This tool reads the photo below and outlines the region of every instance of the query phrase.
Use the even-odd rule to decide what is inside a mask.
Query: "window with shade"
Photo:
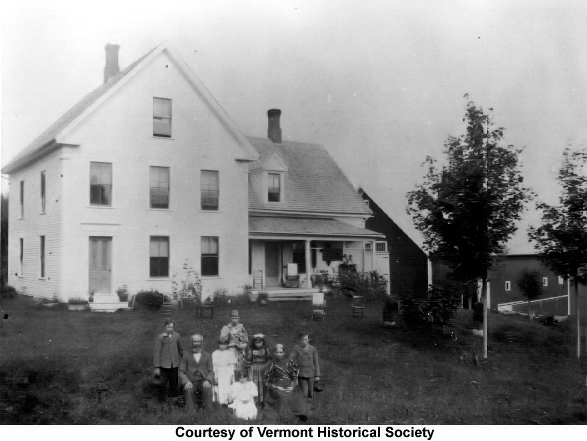
[[[157,98],[153,98],[153,136],[171,138],[171,130],[172,110],[171,99]]]
[[[43,278],[45,277],[45,236],[40,236],[40,277]]]
[[[46,206],[46,175],[45,171],[42,171],[40,175],[40,186],[41,206],[41,212],[45,214]]]
[[[164,167],[152,166],[150,169],[150,207],[154,209],[169,209],[170,182],[170,171],[169,167]]]
[[[201,170],[201,206],[202,210],[219,210],[219,172],[212,170]]]
[[[268,202],[280,202],[281,198],[281,178],[280,174],[276,173],[268,173]]]
[[[110,163],[90,162],[90,205],[107,206],[112,206],[112,164]]]
[[[150,241],[150,277],[169,277],[169,237],[165,236],[151,236]]]
[[[219,273],[219,242],[218,237],[201,237],[201,276],[217,276]]]

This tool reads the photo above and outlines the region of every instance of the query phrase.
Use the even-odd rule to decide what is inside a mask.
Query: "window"
[[[93,205],[112,206],[112,164],[110,163],[90,162],[90,204]]]
[[[364,244],[365,252],[371,253],[372,251],[372,243],[370,242],[365,242]]]
[[[505,284],[505,291],[511,291],[511,283],[510,281],[506,281]]]
[[[20,181],[20,217],[23,218],[24,216],[24,181]]]
[[[280,174],[274,173],[268,173],[268,202],[280,202],[281,188],[281,178]]]
[[[44,278],[45,276],[45,236],[40,236],[40,277]]]
[[[153,136],[171,138],[171,119],[172,115],[171,106],[171,99],[153,98]]]
[[[21,238],[19,240],[19,269],[18,273],[21,277],[23,274],[23,267],[24,247],[24,240],[25,239]]]
[[[46,208],[46,178],[45,171],[42,171],[40,177],[40,182],[41,202],[41,212],[44,213]]]
[[[376,252],[387,252],[387,242],[376,242]]]
[[[298,266],[298,273],[306,273],[306,269],[305,248],[305,243],[293,243],[293,263],[296,263]]]
[[[219,206],[219,172],[210,170],[201,170],[201,206],[202,210],[218,210]]]
[[[169,237],[163,236],[151,236],[150,241],[150,277],[169,277]]]
[[[543,277],[542,282],[543,280],[543,286],[546,287],[548,286],[548,279],[547,277]]]
[[[564,277],[560,276],[558,276],[558,281],[559,285],[563,285],[564,283]]]
[[[150,169],[150,207],[157,209],[169,209],[170,178],[170,169],[167,167],[162,167],[152,166]]]
[[[201,237],[201,272],[202,276],[217,276],[219,273],[218,268],[219,252],[218,241],[218,237]]]

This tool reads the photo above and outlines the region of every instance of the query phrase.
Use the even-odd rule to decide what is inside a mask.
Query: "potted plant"
[[[94,295],[96,291],[97,290],[93,289],[89,291],[89,297],[88,301],[90,302],[94,302]]]
[[[84,299],[78,298],[70,298],[68,301],[68,309],[72,311],[81,310],[85,310],[88,306],[88,301]]]
[[[123,286],[117,289],[116,292],[119,298],[120,302],[128,302],[128,289],[126,285],[123,285]]]

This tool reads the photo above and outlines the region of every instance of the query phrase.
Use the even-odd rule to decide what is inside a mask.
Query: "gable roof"
[[[363,187],[359,191],[363,193],[366,197],[381,209],[391,221],[395,223],[406,235],[417,246],[428,256],[428,252],[424,249],[424,238],[420,232],[415,227],[411,219],[405,211],[398,209],[398,207],[403,208],[407,206],[407,201],[402,203],[402,201],[392,201],[392,197],[389,193],[385,198],[382,192],[378,191],[371,192],[370,189],[368,193]],[[378,201],[374,201],[376,197]]]
[[[250,142],[262,158],[267,155],[276,154],[288,166],[288,172],[285,176],[284,193],[285,192],[284,202],[278,205],[264,202],[261,194],[257,194],[253,185],[249,182],[249,209],[254,210],[277,211],[296,211],[332,214],[352,214],[368,216],[371,212],[367,205],[355,190],[350,182],[324,147],[319,145],[287,141],[276,145],[270,139],[248,137]],[[255,162],[248,166],[252,169],[259,167]]]
[[[103,84],[85,96],[68,111],[44,131],[25,148],[8,164],[2,169],[2,173],[10,174],[59,144],[61,136],[67,132],[104,100],[117,90],[127,81],[159,54],[165,51],[177,64],[185,78],[203,99],[208,106],[219,118],[222,124],[227,128],[243,151],[243,156],[236,159],[248,161],[256,160],[259,156],[219,104],[183,60],[171,47],[168,43],[164,42],[151,50]]]

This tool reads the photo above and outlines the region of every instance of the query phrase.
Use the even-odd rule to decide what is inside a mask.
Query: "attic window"
[[[172,116],[171,99],[157,98],[153,98],[153,136],[171,138],[171,120]]]
[[[268,173],[268,202],[281,202],[281,178],[280,174],[276,173]]]

